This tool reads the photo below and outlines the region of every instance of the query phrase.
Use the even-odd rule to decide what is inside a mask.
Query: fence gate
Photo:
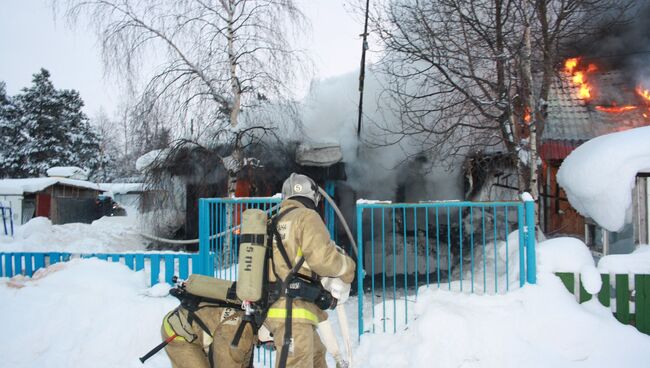
[[[256,198],[215,198],[199,200],[199,256],[201,263],[199,269],[199,273],[206,275],[228,280],[236,280],[239,245],[239,227],[243,212],[250,207],[267,211],[271,216],[277,212],[280,201],[280,197],[258,197]]]
[[[526,282],[535,283],[535,250],[534,202],[466,202],[456,201],[415,203],[411,204],[370,201],[358,201],[357,206],[357,242],[359,251],[357,256],[358,308],[358,328],[359,336],[365,332],[395,331],[409,322],[409,306],[417,297],[419,286],[432,286],[460,292],[484,294],[504,293],[514,287],[521,287]],[[366,302],[370,302],[370,327],[364,330],[364,293]]]

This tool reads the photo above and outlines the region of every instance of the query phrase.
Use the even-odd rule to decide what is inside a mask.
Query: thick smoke
[[[642,83],[647,87],[650,80],[650,21],[650,2],[646,1],[633,2],[633,5],[624,16],[624,20],[615,25],[603,24],[598,32],[595,32],[593,36],[574,46],[579,54],[587,55],[588,59],[595,61],[606,69],[624,72],[629,80],[635,83]]]
[[[398,144],[376,146],[377,142],[389,142],[397,140],[397,135],[386,135],[377,128],[375,122],[391,126],[398,127],[398,118],[391,113],[390,101],[381,95],[382,83],[373,72],[367,72],[364,95],[364,113],[360,144],[357,135],[358,109],[359,94],[358,89],[358,71],[315,83],[304,103],[303,117],[307,141],[340,143],[348,177],[347,182],[356,193],[357,198],[411,202],[427,200],[457,199],[462,198],[462,183],[458,170],[451,170],[437,166],[433,159],[424,155],[418,155],[415,146],[404,140]],[[375,144],[367,144],[370,139]]]

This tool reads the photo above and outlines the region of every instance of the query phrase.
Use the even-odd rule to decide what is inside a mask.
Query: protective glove
[[[192,327],[188,320],[187,310],[179,307],[174,310],[167,315],[167,321],[169,325],[176,335],[184,338],[188,342],[192,342],[197,339],[198,336],[194,334]]]
[[[323,277],[321,280],[323,287],[331,293],[333,297],[337,299],[339,304],[344,304],[347,300],[349,296],[351,285],[342,281],[341,279],[335,278]]]

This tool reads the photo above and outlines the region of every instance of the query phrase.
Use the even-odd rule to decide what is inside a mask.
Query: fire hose
[[[324,321],[319,324],[319,329],[322,333],[323,341],[326,346],[327,350],[331,352],[336,362],[338,368],[347,368],[352,366],[352,355],[347,316],[343,304],[338,304],[336,307],[339,325],[346,349],[347,355],[347,362],[341,355],[337,340],[333,333],[331,325],[328,320]],[[358,249],[348,225],[342,214],[332,198],[319,186],[318,191],[328,202],[334,210],[345,230],[356,256],[358,253]]]

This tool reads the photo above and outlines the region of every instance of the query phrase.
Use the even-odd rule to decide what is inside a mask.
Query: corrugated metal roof
[[[566,140],[579,142],[588,140],[601,135],[642,126],[650,125],[650,120],[644,117],[642,113],[648,113],[648,108],[640,107],[634,110],[616,114],[598,111],[596,105],[605,101],[587,102],[578,98],[578,89],[566,76],[557,78],[549,91],[548,114],[542,138],[543,141],[559,141]],[[608,95],[614,90],[620,91],[618,104],[621,105],[625,101],[629,104],[636,104],[640,101],[634,96],[633,87],[626,86],[624,74],[617,72],[599,73],[596,85],[607,89]]]

